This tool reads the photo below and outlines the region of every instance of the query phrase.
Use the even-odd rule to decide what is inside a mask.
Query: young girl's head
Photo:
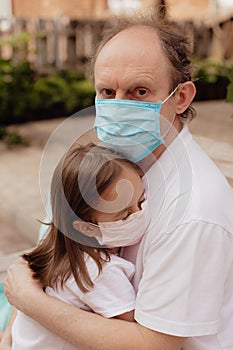
[[[33,252],[23,255],[29,263],[36,277],[40,279],[44,286],[55,286],[58,282],[63,284],[72,273],[79,287],[84,291],[93,286],[85,265],[86,253],[94,259],[100,271],[104,262],[110,258],[109,250],[96,244],[88,244],[84,237],[95,237],[101,241],[101,223],[107,224],[112,222],[126,219],[131,214],[140,210],[144,197],[144,190],[141,178],[143,173],[137,165],[107,149],[93,144],[83,146],[75,145],[69,150],[59,163],[54,172],[51,185],[52,222],[50,226],[50,231],[48,235]]]

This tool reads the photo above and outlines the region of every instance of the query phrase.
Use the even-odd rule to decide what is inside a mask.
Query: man
[[[147,172],[145,178],[148,186],[147,195],[151,209],[152,223],[149,231],[139,245],[125,249],[124,255],[136,264],[134,283],[137,294],[134,323],[113,319],[106,319],[94,314],[77,309],[51,298],[42,292],[41,287],[31,280],[29,270],[22,264],[9,268],[9,275],[5,283],[6,293],[11,303],[35,320],[81,349],[115,349],[202,350],[233,349],[232,329],[233,325],[233,224],[232,212],[233,206],[232,190],[220,172],[193,140],[183,120],[192,117],[191,103],[195,95],[195,87],[191,79],[191,67],[187,55],[187,40],[163,19],[138,17],[116,25],[111,21],[111,29],[99,47],[95,60],[94,74],[97,97],[96,104],[97,115],[95,125],[99,138],[112,148],[117,144],[117,139],[122,140],[121,133],[125,131],[128,144],[119,146],[123,153],[130,155],[135,143],[136,152],[133,156]],[[115,126],[112,114],[116,117],[125,112],[124,118],[119,122],[120,132]],[[157,118],[159,112],[160,117],[157,124],[152,127],[152,117]],[[140,125],[147,117],[149,124],[145,127]],[[156,129],[152,136],[149,126]],[[125,118],[131,120],[126,128]],[[132,137],[135,133],[137,137],[131,144]],[[108,99],[106,109],[103,99]],[[107,115],[107,125],[102,122]],[[145,135],[141,138],[142,128]],[[131,126],[134,130],[129,132]]]

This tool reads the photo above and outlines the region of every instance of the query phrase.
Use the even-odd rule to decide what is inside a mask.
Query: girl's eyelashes
[[[145,197],[143,197],[138,203],[139,208],[142,209],[141,206],[144,201],[145,201]]]
[[[128,213],[122,218],[123,221],[127,219],[127,218],[132,214]]]
[[[134,211],[130,211],[129,209],[128,213],[127,211],[125,215],[122,219],[122,220],[126,220],[130,215],[134,213]],[[138,208],[141,210],[142,209],[141,206],[144,201],[145,201],[145,197],[143,197],[138,203]]]

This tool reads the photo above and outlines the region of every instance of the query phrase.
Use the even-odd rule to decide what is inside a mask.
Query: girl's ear
[[[73,222],[73,226],[76,230],[89,237],[99,236],[101,235],[100,231],[98,227],[93,225],[92,224],[87,222],[77,220]]]
[[[186,81],[188,82],[181,83],[180,87],[178,89],[176,96],[177,96],[176,109],[176,113],[177,115],[181,114],[189,107],[193,100],[195,96],[196,92],[196,88],[193,82],[191,81]]]

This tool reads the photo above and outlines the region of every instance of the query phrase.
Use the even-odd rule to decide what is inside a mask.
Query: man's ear
[[[92,224],[87,222],[77,220],[73,222],[73,226],[76,230],[89,237],[99,236],[100,235],[100,231],[98,227],[93,225]]]
[[[195,96],[196,92],[196,88],[193,82],[191,81],[186,81],[188,82],[181,83],[177,91],[176,98],[177,98],[176,107],[176,113],[177,115],[181,114],[189,107],[193,100]]]

